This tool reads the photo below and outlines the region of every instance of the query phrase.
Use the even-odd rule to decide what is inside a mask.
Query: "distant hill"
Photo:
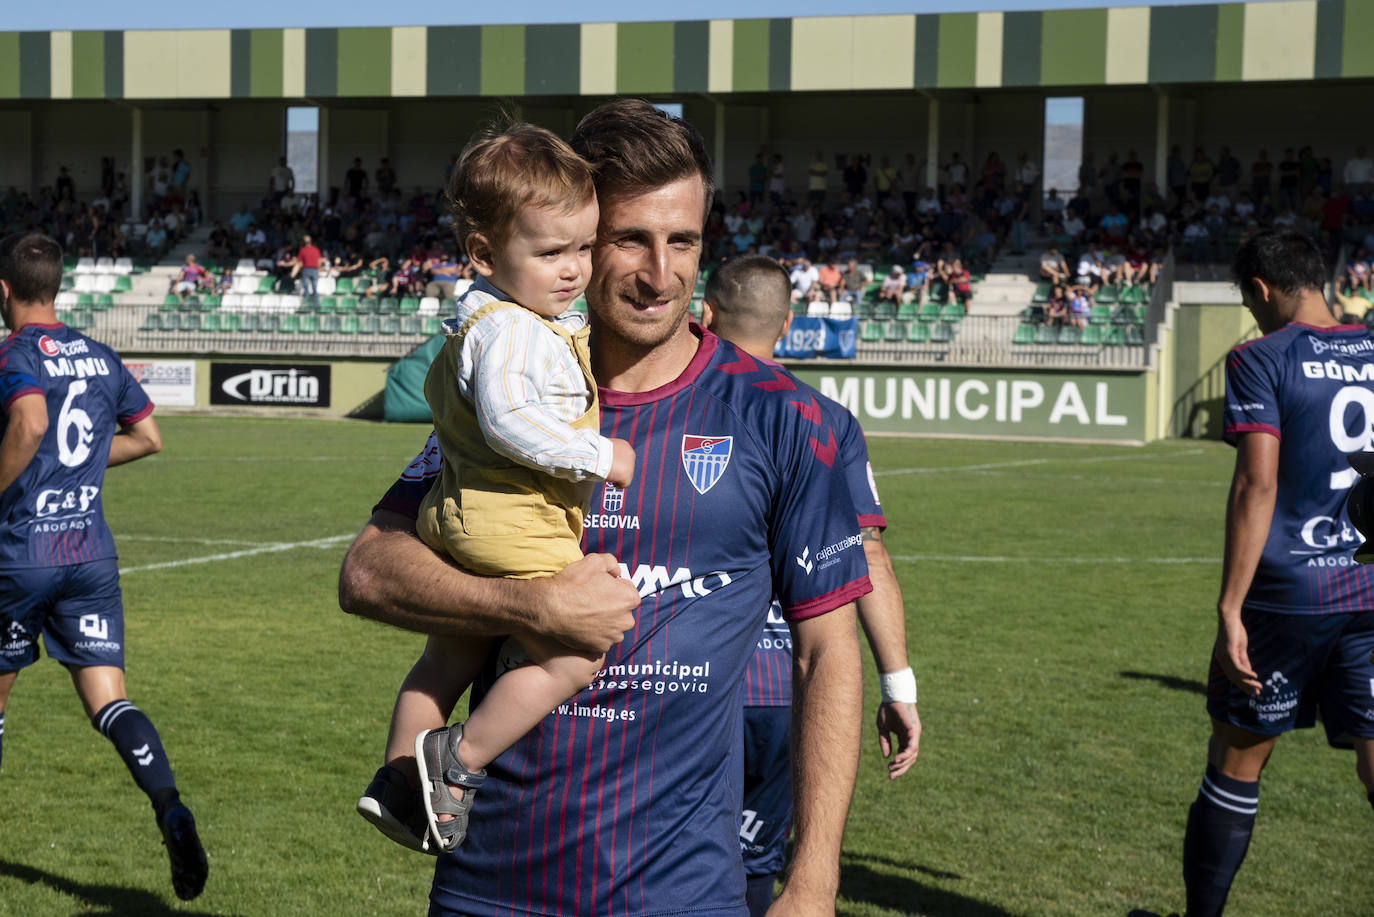
[[[1045,126],[1045,160],[1043,166],[1043,187],[1046,192],[1051,188],[1058,188],[1061,197],[1070,195],[1078,186],[1078,172],[1081,162],[1083,133],[1081,124],[1050,124]]]

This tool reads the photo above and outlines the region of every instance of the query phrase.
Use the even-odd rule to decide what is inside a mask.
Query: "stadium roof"
[[[0,32],[0,99],[171,99],[581,95],[1060,87],[1358,78],[1374,76],[1374,5],[1370,0],[1290,0],[1268,2],[1007,12],[953,13],[628,23],[350,28]]]

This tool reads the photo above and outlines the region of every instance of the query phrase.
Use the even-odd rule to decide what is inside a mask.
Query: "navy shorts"
[[[1278,735],[1293,729],[1312,728],[1319,711],[1331,745],[1348,748],[1353,737],[1374,738],[1374,612],[1342,613],[1318,616],[1274,613],[1246,608],[1241,615],[1247,631],[1249,660],[1264,687],[1259,695],[1251,697],[1233,686],[1214,658],[1209,672],[1207,709],[1210,716],[1257,734]]]
[[[77,666],[113,666],[123,669],[124,620],[117,561],[109,559],[67,566],[0,571],[0,671],[13,671],[30,665],[39,659],[38,637],[41,632],[48,655],[61,663]]]
[[[744,710],[745,764],[740,842],[746,876],[758,876],[782,873],[792,812],[792,793],[789,740],[791,707],[746,706]]]

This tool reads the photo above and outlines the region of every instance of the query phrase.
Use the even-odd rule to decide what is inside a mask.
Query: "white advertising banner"
[[[153,403],[160,406],[180,406],[193,407],[196,403],[196,365],[194,361],[184,360],[153,360],[149,361],[125,361],[124,365],[139,383]]]

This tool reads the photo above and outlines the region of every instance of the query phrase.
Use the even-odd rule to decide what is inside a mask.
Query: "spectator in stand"
[[[946,283],[946,303],[951,296],[968,312],[971,301],[971,274],[962,260],[956,259],[952,270],[949,274]]]
[[[183,264],[174,277],[169,291],[177,296],[179,302],[184,303],[187,295],[196,292],[202,285],[202,278],[208,278],[206,271],[197,262],[194,254],[186,254]]]
[[[374,174],[376,188],[379,196],[387,197],[396,189],[396,174],[389,162],[389,158],[382,158]]]
[[[1175,212],[1181,207],[1186,198],[1189,173],[1189,168],[1182,155],[1181,146],[1176,144],[1172,146],[1166,165],[1166,176],[1173,202]]]
[[[874,185],[875,197],[880,209],[889,198],[893,197],[894,189],[897,183],[898,171],[896,167],[892,165],[888,156],[881,156],[879,165],[874,173]]]
[[[1109,152],[1107,161],[1099,172],[1099,183],[1103,189],[1105,199],[1111,203],[1119,203],[1120,197],[1121,167],[1117,152]]]
[[[213,260],[223,260],[231,256],[230,235],[222,223],[216,222],[212,229],[207,242],[206,257]]]
[[[173,159],[171,170],[170,196],[178,203],[188,200],[190,169],[189,163],[186,161],[183,150],[176,148],[173,152]]]
[[[1046,307],[1046,323],[1052,327],[1062,327],[1070,322],[1070,316],[1067,297],[1063,286],[1055,284],[1048,299]]]
[[[1368,192],[1374,184],[1374,160],[1369,157],[1364,146],[1357,146],[1354,157],[1346,161],[1342,174],[1343,182],[1347,189],[1354,193]]]
[[[1033,195],[1038,185],[1041,170],[1025,151],[1018,154],[1018,162],[1015,173],[1015,180],[1019,181],[1026,190]]]
[[[1097,180],[1097,172],[1093,152],[1085,151],[1082,156],[1078,172],[1078,184],[1080,195],[1090,196],[1096,188]]]
[[[1099,220],[1099,233],[1102,243],[1110,245],[1119,245],[1123,243],[1131,221],[1119,208],[1115,206]]]
[[[843,276],[837,264],[832,261],[824,264],[818,268],[817,284],[827,300],[833,301],[839,298],[843,281]]]
[[[295,288],[296,278],[300,270],[300,262],[293,252],[292,245],[282,245],[277,249],[273,262],[273,271],[275,279],[273,286],[273,291],[279,293],[293,293]]]
[[[904,165],[900,173],[901,193],[905,213],[909,215],[914,213],[922,176],[922,165],[918,164],[913,153],[907,153]]]
[[[1079,258],[1075,278],[1075,284],[1088,289],[1095,295],[1103,283],[1105,271],[1104,260],[1102,255],[1095,245],[1089,247],[1083,251]]]
[[[424,289],[425,296],[445,300],[454,299],[456,295],[456,285],[461,276],[462,266],[458,259],[448,252],[444,252],[440,257],[432,258],[424,264],[430,278]]]
[[[155,206],[163,206],[170,191],[171,177],[171,170],[166,156],[160,156],[157,161],[152,174],[152,180],[149,184],[152,190]]]
[[[1212,193],[1207,197],[1203,203],[1204,209],[1209,210],[1215,207],[1223,216],[1227,216],[1231,208],[1232,203],[1231,198],[1226,195],[1219,186],[1212,190]]]
[[[368,177],[360,158],[355,157],[352,167],[345,173],[345,186],[348,197],[352,199],[354,206],[361,207],[364,196],[368,188]]]
[[[1200,213],[1195,213],[1190,219],[1183,233],[1183,240],[1190,261],[1205,263],[1212,260],[1212,248],[1211,237]]]
[[[768,168],[765,161],[765,155],[762,151],[756,154],[754,162],[750,164],[747,171],[749,194],[749,202],[753,205],[757,205],[763,201],[768,179]]]
[[[1142,204],[1142,187],[1144,172],[1144,167],[1134,150],[1130,150],[1127,155],[1127,160],[1121,165],[1121,207],[1133,219],[1137,219],[1140,215]]]
[[[149,222],[147,231],[144,237],[144,242],[150,256],[155,260],[160,259],[167,247],[167,234],[164,223],[156,219]]]
[[[56,195],[58,200],[74,200],[75,196],[73,180],[70,175],[67,166],[64,165],[59,167],[59,172],[54,184]]]
[[[953,152],[949,163],[945,166],[945,178],[947,191],[956,187],[963,188],[967,186],[968,173],[966,164],[962,161],[960,153]]]
[[[1253,199],[1248,192],[1242,192],[1231,210],[1233,221],[1238,224],[1243,225],[1247,224],[1255,217],[1256,209]]]
[[[294,173],[287,163],[286,156],[281,156],[277,166],[272,169],[270,175],[270,186],[273,200],[279,203],[283,197],[294,191],[295,182]]]
[[[1065,260],[1057,246],[1052,246],[1040,257],[1040,267],[1039,276],[1054,285],[1063,285],[1069,278],[1069,269]]]
[[[244,235],[244,244],[245,252],[248,257],[257,258],[264,255],[268,247],[268,242],[266,232],[262,227],[254,225],[250,227]]]
[[[1070,210],[1062,222],[1062,227],[1065,233],[1069,236],[1072,245],[1076,245],[1082,242],[1083,236],[1086,229],[1086,225],[1076,212]]]
[[[845,302],[856,303],[862,299],[867,286],[867,281],[856,260],[852,259],[848,260],[843,280],[843,291],[841,297]]]
[[[830,167],[821,150],[817,150],[808,168],[808,202],[816,207],[823,206],[827,192],[829,171]]]
[[[1190,189],[1198,201],[1203,201],[1210,195],[1210,189],[1215,173],[1212,163],[1208,160],[1202,146],[1195,148],[1193,160],[1189,167],[1188,173]]]
[[[319,248],[314,245],[310,234],[305,234],[302,239],[302,244],[296,255],[296,259],[300,264],[299,276],[303,296],[313,299],[317,298],[320,262],[322,257]]]
[[[847,194],[852,198],[856,198],[862,195],[867,183],[867,170],[860,157],[852,154],[843,170],[842,175]]]
[[[1093,291],[1085,287],[1074,285],[1067,290],[1069,319],[1072,324],[1081,329],[1088,327],[1093,303]]]
[[[888,275],[884,277],[878,295],[878,302],[889,302],[895,304],[901,304],[906,286],[905,273],[903,268],[899,265],[893,265]]]
[[[1349,291],[1352,295],[1359,295],[1361,290],[1367,295],[1374,287],[1371,283],[1371,256],[1369,250],[1361,247],[1348,259],[1346,267],[1347,284]]]
[[[1059,197],[1057,188],[1049,188],[1048,194],[1042,206],[1042,224],[1061,222],[1065,211],[1065,202],[1063,198]],[[1030,190],[1030,186],[1018,179],[1023,188]]]
[[[928,298],[931,269],[932,265],[917,254],[913,259],[909,268],[906,273],[907,283],[906,282],[907,292],[903,299],[905,301],[923,302]]]
[[[806,296],[815,284],[819,282],[820,272],[808,259],[802,258],[792,267],[789,276],[792,287],[792,300],[796,301]]]
[[[256,217],[250,212],[248,203],[244,203],[240,205],[239,210],[230,216],[229,221],[230,226],[235,232],[241,236],[245,234],[250,227],[254,226],[257,222]]]
[[[769,194],[771,202],[775,205],[781,204],[786,188],[786,177],[782,154],[775,154],[770,172],[769,183]]]
[[[1273,166],[1266,149],[1262,149],[1258,152],[1256,161],[1252,165],[1250,171],[1251,195],[1256,204],[1272,194]]]
[[[1278,209],[1288,208],[1296,212],[1299,208],[1301,202],[1300,193],[1301,167],[1293,148],[1286,148],[1284,158],[1278,165]]]

